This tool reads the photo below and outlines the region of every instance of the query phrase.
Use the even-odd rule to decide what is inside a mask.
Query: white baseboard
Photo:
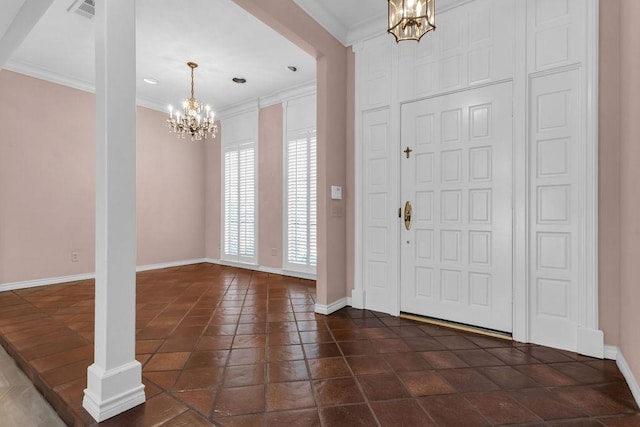
[[[621,350],[616,347],[617,351],[616,363],[624,377],[637,404],[640,406],[640,387],[636,379]]]
[[[30,288],[72,282],[92,279],[95,277],[94,273],[85,273],[87,274],[82,274],[40,279],[25,281],[0,284],[0,292]]]
[[[40,279],[17,282],[12,282],[0,284],[0,292],[52,285],[94,279],[96,274],[92,272],[93,273],[88,273]],[[191,260],[186,260],[140,266],[136,267],[136,272],[141,272],[161,269],[182,266],[202,263],[207,262],[205,259],[193,259]]]
[[[284,269],[281,268],[269,267],[256,264],[242,263],[217,259],[206,258],[202,261],[212,264],[220,265],[245,269],[290,277],[311,280],[316,280],[316,275],[302,272],[298,272]]]
[[[138,266],[136,268],[136,272],[143,272],[162,269],[204,263],[208,263],[252,270],[309,280],[316,280],[316,276],[312,274],[297,272],[276,268],[261,266],[253,264],[246,264],[226,261],[208,258],[201,258],[199,259],[185,260]],[[88,273],[48,278],[6,283],[0,284],[0,292],[30,288],[93,279],[95,278],[95,273]]]
[[[604,358],[610,360],[616,360],[618,355],[619,350],[617,346],[608,345],[604,345]]]
[[[344,297],[327,305],[320,304],[316,303],[315,308],[315,312],[319,314],[328,315],[345,307],[348,305],[348,297]]]
[[[197,264],[206,263],[206,258],[200,258],[202,259],[197,259],[177,261],[156,264],[146,265],[136,267],[136,272],[140,272],[156,270],[160,269],[176,267]]]

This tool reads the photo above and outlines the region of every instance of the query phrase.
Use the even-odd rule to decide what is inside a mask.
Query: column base
[[[128,410],[145,402],[146,398],[141,374],[142,370],[141,364],[137,361],[129,363],[107,371],[94,364],[88,368],[87,387],[84,391],[83,407],[98,423]]]
[[[344,297],[330,304],[326,305],[316,303],[315,308],[315,313],[326,315],[328,315],[343,308],[347,306],[347,297]]]

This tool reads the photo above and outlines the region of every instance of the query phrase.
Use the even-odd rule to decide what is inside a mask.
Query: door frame
[[[587,0],[585,25],[587,36],[581,83],[581,132],[585,145],[585,163],[584,202],[581,207],[585,213],[581,226],[583,241],[580,294],[576,306],[578,310],[577,323],[577,347],[570,350],[602,358],[604,350],[603,334],[598,328],[598,248],[597,241],[598,179],[598,16],[599,0]],[[534,260],[529,250],[532,221],[529,214],[529,201],[532,196],[530,189],[530,153],[529,129],[530,125],[529,88],[531,76],[544,75],[545,71],[529,72],[527,46],[530,36],[527,21],[527,8],[529,3],[536,0],[518,0],[515,9],[515,40],[514,73],[513,84],[513,132],[514,136],[513,163],[514,171],[525,171],[513,174],[513,306],[513,339],[520,342],[530,342],[531,313],[530,265]],[[352,46],[356,55],[355,68],[355,137],[354,158],[355,162],[354,253],[353,289],[348,304],[356,308],[367,308],[364,282],[365,254],[364,250],[365,224],[364,200],[366,176],[364,161],[365,156],[362,127],[364,108],[362,100],[363,86],[358,80],[363,68],[357,57],[369,41],[361,41]],[[390,48],[390,62],[389,73],[391,84],[389,100],[391,140],[398,144],[400,140],[400,106],[398,90],[399,49]],[[396,276],[392,285],[396,292],[390,292],[386,312],[396,316],[400,314],[400,268],[399,251],[395,251]],[[396,200],[397,206],[401,206],[399,176],[400,150],[395,150],[390,179],[397,179]],[[428,97],[447,95],[439,92]],[[453,7],[464,7],[467,1]],[[397,230],[402,226],[398,220]],[[421,100],[413,99],[404,103]]]

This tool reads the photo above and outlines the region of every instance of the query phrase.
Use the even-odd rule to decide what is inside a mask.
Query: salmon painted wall
[[[92,94],[4,70],[0,74],[0,284],[94,272],[94,246],[95,102]],[[138,265],[142,265],[201,258],[204,252],[204,164],[203,147],[188,140],[178,141],[166,132],[164,114],[138,107],[137,187],[138,191]],[[78,262],[71,262],[71,252],[78,252]]]
[[[347,57],[347,148],[346,152],[347,166],[347,187],[345,196],[346,200],[346,207],[347,221],[346,225],[347,233],[347,269],[346,292],[349,298],[354,287],[355,253],[355,149],[355,55],[351,49],[348,49],[346,53]]]
[[[640,299],[640,193],[638,188],[640,180],[640,28],[637,24],[640,20],[640,2],[636,0],[620,0],[620,143],[620,301],[620,347],[637,381],[640,382],[640,313],[638,306]]]
[[[598,213],[599,277],[599,327],[605,334],[605,343],[611,345],[619,345],[620,317],[619,313],[620,301],[620,130],[620,9],[618,0],[609,0],[605,3],[600,1],[599,66],[599,175],[598,179],[599,205]]]
[[[94,268],[94,244],[95,130],[95,100],[91,94],[3,70],[0,74],[0,283],[46,278],[92,272]],[[71,252],[78,252],[78,262],[71,262]]]
[[[203,195],[205,202],[205,257],[211,259],[216,260],[220,260],[221,226],[221,219],[222,215],[221,206],[221,158],[222,154],[221,147],[223,132],[220,122],[218,120],[218,133],[215,139],[205,145],[205,194]]]
[[[340,201],[330,200],[330,185],[338,185],[344,188],[343,195],[352,194],[352,189],[347,188],[347,61],[347,49],[291,0],[233,0],[240,6],[316,58],[317,62],[317,116],[318,156],[318,262],[316,288],[317,302],[321,305],[328,305],[341,299],[346,296],[347,280],[347,228],[345,197]]]
[[[169,133],[165,126],[166,114],[144,108],[137,108],[137,189],[138,265],[146,265],[174,261],[201,259],[204,253],[205,243],[205,208],[204,204],[205,178],[205,160],[204,151],[206,142],[193,142],[189,139],[178,139]]]
[[[263,266],[275,268],[283,268],[283,258],[282,254],[283,248],[283,107],[281,103],[264,108],[260,109],[259,114],[259,199],[258,203],[259,209],[259,216],[258,263]]]

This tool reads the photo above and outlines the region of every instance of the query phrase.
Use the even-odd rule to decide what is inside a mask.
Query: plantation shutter
[[[222,237],[221,258],[226,261],[250,264],[257,264],[257,194],[258,176],[257,172],[258,132],[258,111],[254,110],[238,114],[222,121],[222,191]]]
[[[289,132],[287,139],[287,150],[286,175],[287,181],[286,210],[287,217],[286,226],[286,269],[314,273],[317,262],[317,213],[316,190],[317,171],[316,136],[315,130]]]

